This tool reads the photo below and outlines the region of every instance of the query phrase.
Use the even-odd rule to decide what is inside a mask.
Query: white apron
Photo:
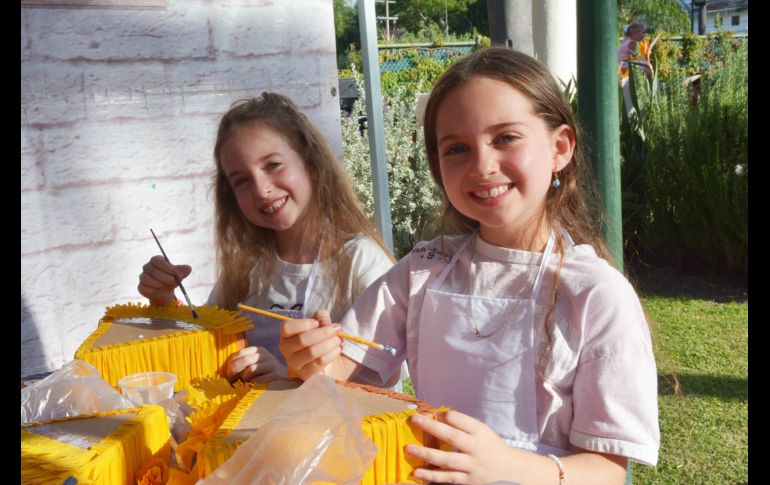
[[[472,234],[457,251],[450,262],[426,293],[419,322],[417,377],[419,383],[415,386],[418,399],[438,405],[445,405],[482,421],[488,425],[510,445],[528,450],[551,453],[563,451],[539,443],[533,345],[535,330],[535,302],[541,287],[545,268],[554,246],[554,237],[552,232],[542,255],[531,293],[524,292],[519,299],[473,296],[442,291],[442,285],[463,251],[476,234]],[[474,333],[471,312],[476,315],[480,332],[484,334],[493,333],[511,313],[510,319],[499,332],[487,338],[480,338]],[[473,310],[469,307],[473,298]]]
[[[280,334],[280,320],[251,312],[245,311],[241,312],[248,317],[254,325],[254,327],[246,331],[247,346],[260,346],[265,348],[285,366],[286,362],[284,357],[279,348]],[[301,309],[294,308],[284,309],[274,305],[269,308],[263,308],[265,310],[285,316],[294,319],[306,318],[312,315],[305,314],[308,310],[308,300],[313,291],[317,272],[319,267],[320,247],[319,251],[308,275],[306,288],[303,295],[297,295],[298,299],[301,297],[303,302]]]

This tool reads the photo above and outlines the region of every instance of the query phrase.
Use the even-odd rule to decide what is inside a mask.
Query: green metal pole
[[[587,137],[582,140],[588,142],[589,152],[594,162],[594,169],[605,213],[604,238],[619,270],[623,271],[623,247],[621,197],[618,82],[616,54],[617,40],[616,0],[577,1],[577,26],[578,42],[577,49],[578,71],[578,117]]]

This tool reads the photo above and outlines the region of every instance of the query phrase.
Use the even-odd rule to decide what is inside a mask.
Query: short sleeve
[[[657,463],[660,440],[658,418],[657,387],[657,374],[647,322],[639,300],[630,284],[624,278],[615,281],[605,281],[592,290],[587,300],[585,320],[585,341],[576,370],[573,391],[573,420],[570,430],[570,443],[583,449],[622,456],[653,467]]]
[[[358,235],[352,242],[348,249],[351,260],[351,301],[354,302],[363,291],[371,284],[390,269],[393,265],[393,261],[385,251],[373,240],[363,235]]]
[[[370,384],[384,386],[389,384],[392,376],[397,372],[406,355],[406,323],[409,295],[409,271],[408,258],[404,258],[365,289],[340,322],[344,331],[371,341],[389,345],[397,349],[394,356],[374,348],[345,340],[343,353],[355,361],[375,372],[363,373],[372,376]]]

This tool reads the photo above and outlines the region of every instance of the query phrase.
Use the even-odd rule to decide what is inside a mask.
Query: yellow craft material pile
[[[21,430],[21,482],[27,484],[57,483],[62,485],[69,476],[75,478],[77,483],[108,484],[136,484],[136,472],[151,459],[159,458],[168,464],[170,456],[169,426],[164,408],[157,405],[147,405],[139,408],[125,409],[22,425]]]
[[[362,477],[361,484],[372,485],[391,483],[417,483],[410,476],[416,466],[423,466],[422,462],[406,454],[403,447],[408,444],[426,444],[431,438],[409,424],[409,418],[416,413],[432,416],[441,410],[413,398],[376,387],[338,381],[335,386],[342,399],[349,399],[357,404],[363,412],[362,432],[378,447],[374,461]],[[198,455],[196,474],[201,478],[208,476],[234,454],[237,448],[279,413],[285,402],[303,382],[296,380],[277,380],[267,383],[250,384],[251,389],[240,393],[227,406],[230,410],[222,422],[210,436]],[[272,436],[274,443],[269,448],[269,453],[256,456],[275,468],[277,463],[290,467],[302,462],[303,457],[311,456],[325,429],[310,420],[300,428],[304,431],[291,436]]]
[[[76,352],[75,357],[96,367],[105,381],[117,389],[119,379],[128,375],[143,372],[168,372],[177,375],[176,392],[186,388],[192,379],[223,375],[223,367],[230,355],[243,348],[242,332],[252,327],[250,321],[239,313],[208,306],[197,307],[198,319],[193,319],[189,308],[172,306],[158,307],[135,304],[125,304],[107,308],[96,330],[87,338]]]
[[[244,331],[251,327],[250,321],[239,313],[212,307],[196,307],[199,318],[194,320],[188,307],[156,307],[128,303],[107,308],[95,331],[80,346],[74,357],[96,368],[101,380],[93,368],[75,360],[80,370],[55,383],[56,389],[75,389],[66,399],[77,399],[81,414],[112,398],[111,407],[77,416],[72,415],[22,424],[22,483],[63,483],[71,476],[79,483],[140,485],[171,484],[191,484],[210,476],[230,458],[240,446],[261,429],[267,429],[292,393],[299,392],[302,381],[278,380],[266,383],[230,383],[222,377],[227,358],[244,345]],[[409,417],[416,413],[434,416],[440,410],[418,400],[379,388],[329,380],[327,385],[363,412],[360,434],[373,442],[377,449],[367,441],[373,462],[364,473],[361,483],[367,485],[413,482],[410,476],[415,467],[424,465],[403,451],[408,443],[435,445],[431,438],[409,424]],[[120,395],[108,396],[125,376],[150,372],[170,373],[176,375],[176,397],[160,403],[118,409],[114,402]],[[279,434],[272,439],[284,441],[267,458],[273,467],[291,467],[312,451],[322,432],[316,438],[313,426],[300,428],[302,432]],[[87,366],[103,388],[96,394],[93,382],[67,380]],[[184,435],[179,436],[179,420],[186,422]],[[180,403],[184,404],[186,411],[181,415]],[[22,400],[22,420],[26,414]]]

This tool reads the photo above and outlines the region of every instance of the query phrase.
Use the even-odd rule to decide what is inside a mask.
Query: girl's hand
[[[411,444],[406,446],[406,452],[437,467],[437,469],[418,468],[413,473],[414,477],[427,482],[434,482],[464,484],[480,484],[503,480],[521,480],[524,465],[533,454],[511,447],[484,423],[462,413],[451,410],[440,414],[438,421],[415,413],[411,420],[414,425],[449,445],[457,451],[450,452]]]
[[[151,305],[164,306],[176,300],[174,290],[177,286],[177,282],[175,276],[181,281],[191,273],[192,269],[190,265],[174,265],[169,263],[160,255],[151,257],[150,261],[143,266],[143,271],[139,276],[139,282],[138,289],[139,293],[149,299]]]
[[[263,347],[256,347],[252,346],[243,348],[229,357],[226,367],[226,375],[231,382],[237,379],[247,382],[258,382],[287,377],[287,368],[278,361],[276,357]]]
[[[286,360],[287,364],[289,377],[297,377],[306,380],[314,375],[323,373],[326,366],[340,356],[342,351],[342,339],[336,335],[342,327],[338,324],[332,324],[328,310],[318,310],[311,319],[299,319],[286,321],[282,323],[280,331],[280,349]]]

